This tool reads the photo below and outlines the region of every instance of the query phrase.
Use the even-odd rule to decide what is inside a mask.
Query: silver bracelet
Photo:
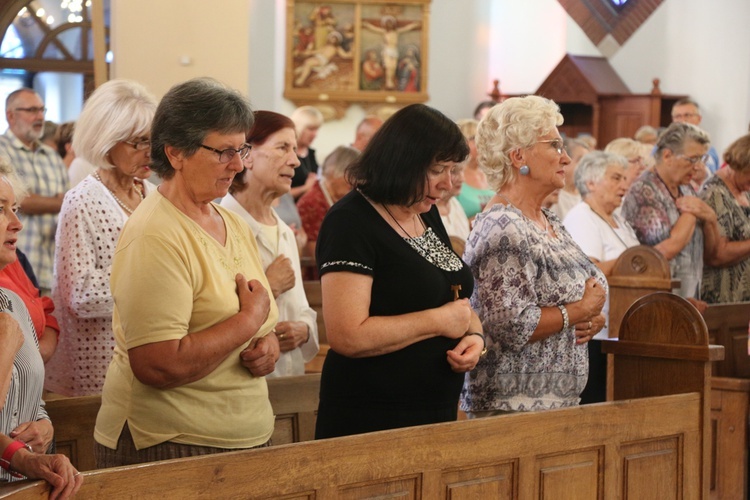
[[[562,315],[563,321],[563,325],[561,329],[561,332],[567,330],[569,327],[569,318],[568,313],[566,307],[562,304],[557,305]]]

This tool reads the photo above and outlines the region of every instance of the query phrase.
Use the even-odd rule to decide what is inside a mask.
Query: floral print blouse
[[[671,230],[681,214],[670,192],[654,170],[645,171],[633,184],[622,201],[622,214],[635,231],[639,241],[645,245],[654,246],[670,236]],[[676,256],[669,261],[672,278],[681,280],[681,287],[674,292],[685,298],[700,298],[700,287],[703,271],[703,234],[700,224],[697,224],[689,242]],[[696,196],[695,192],[690,185],[679,185],[680,196]]]
[[[750,208],[741,206],[736,200],[722,179],[717,176],[713,176],[705,183],[700,196],[716,213],[721,234],[730,241],[741,241],[750,239]],[[750,301],[750,259],[746,259],[733,265],[719,268],[703,266],[703,281],[701,289],[701,299],[709,303],[725,303]]]
[[[497,204],[488,211],[478,215],[463,256],[475,278],[475,286],[471,301],[472,306],[482,320],[488,352],[480,360],[476,368],[467,374],[461,396],[461,409],[470,412],[493,410],[514,411],[532,411],[577,405],[588,376],[587,344],[575,344],[574,325],[541,341],[528,343],[539,322],[542,308],[575,302],[582,298],[587,279],[594,276],[606,290],[607,284],[605,277],[576,244],[557,216],[548,210],[542,209],[557,237],[553,237],[528,219],[516,207]]]

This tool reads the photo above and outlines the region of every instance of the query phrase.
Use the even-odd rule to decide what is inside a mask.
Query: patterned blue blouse
[[[470,303],[482,320],[488,351],[474,370],[466,374],[460,405],[462,410],[472,412],[492,410],[515,411],[533,411],[577,405],[588,376],[587,344],[575,344],[574,325],[541,341],[528,343],[541,318],[541,308],[571,303],[582,299],[586,280],[593,276],[607,289],[606,278],[576,244],[557,216],[548,210],[542,209],[557,237],[552,237],[528,219],[515,207],[498,204],[478,216],[467,243],[464,258],[475,278],[475,288]]]

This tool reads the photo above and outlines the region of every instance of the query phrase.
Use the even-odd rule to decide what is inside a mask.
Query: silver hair
[[[348,166],[359,157],[360,153],[358,150],[347,146],[337,146],[325,159],[321,167],[321,173],[325,178],[332,179],[343,177]]]
[[[663,151],[668,150],[678,154],[682,153],[686,142],[691,141],[695,142],[701,145],[710,146],[710,139],[707,133],[698,127],[688,123],[674,122],[660,135],[656,145],[654,155],[658,163],[663,159]]]
[[[515,171],[509,154],[515,150],[531,147],[541,136],[553,133],[564,121],[558,105],[551,100],[533,95],[527,96],[510,98],[491,108],[479,124],[475,138],[479,166],[485,173],[490,187],[498,192],[504,185],[515,179]]]
[[[618,154],[599,151],[592,151],[583,156],[576,167],[574,180],[576,188],[584,199],[590,192],[588,186],[589,181],[595,184],[602,180],[608,167],[615,165],[628,169],[628,162],[626,158]]]
[[[9,161],[4,157],[0,155],[0,177],[10,185],[16,198],[16,203],[18,203],[28,195],[28,190],[26,185],[22,179],[17,175]]]
[[[76,124],[71,145],[76,154],[92,165],[106,169],[114,168],[108,153],[120,142],[150,135],[151,124],[157,105],[156,99],[144,86],[136,82],[127,80],[112,80],[98,87],[87,100]]]

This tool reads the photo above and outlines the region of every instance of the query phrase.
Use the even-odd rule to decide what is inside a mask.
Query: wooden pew
[[[320,373],[329,348],[327,340],[325,325],[323,317],[322,304],[322,297],[321,284],[319,280],[306,280],[303,283],[306,296],[310,307],[316,311],[317,315],[317,322],[320,348],[318,353],[315,358],[308,362],[305,367],[305,373]]]
[[[712,362],[712,375],[720,378],[713,381],[711,400],[712,438],[711,499],[747,498],[748,446],[747,436],[750,411],[747,402],[749,386],[745,380],[732,380],[725,377],[750,378],[750,358],[748,354],[748,323],[750,319],[750,303],[710,305],[703,315],[709,334],[709,343],[724,346],[725,358]],[[616,264],[612,276],[608,278],[610,289],[610,337],[617,337],[621,318],[636,299],[658,290],[669,291],[678,285],[671,277],[668,263],[660,253],[648,246],[637,246],[629,249],[621,255]],[[609,399],[612,398],[613,363],[610,363],[608,374]]]
[[[656,393],[673,395],[619,401],[530,414],[518,414],[410,428],[203,457],[190,458],[88,472],[79,495],[83,498],[262,498],[313,499],[394,498],[563,498],[621,498],[625,499],[664,498],[700,499],[708,497],[706,462],[709,360],[720,355],[707,345],[705,324],[679,300],[657,298],[641,302],[637,312],[624,319],[634,333],[626,343],[607,346],[617,359],[623,388],[632,385],[631,396]],[[27,499],[45,497],[48,485],[40,480],[0,488],[0,498]],[[677,334],[661,332],[651,320],[656,316],[681,326]],[[677,369],[681,377],[664,377],[665,370]],[[645,344],[642,338],[657,339]]]
[[[314,374],[305,376],[268,379],[269,395],[276,417],[275,427],[272,439],[273,445],[278,445],[310,440],[314,439],[314,429],[319,397],[320,375]],[[56,399],[47,402],[46,408],[54,426],[57,451],[66,454],[80,471],[95,470],[93,429],[101,402],[101,396],[92,396]]]
[[[638,299],[649,294],[662,291],[669,292],[678,284],[671,280],[671,274],[668,262],[659,252],[648,246],[641,245],[630,248],[621,254],[614,266],[612,273],[608,278],[610,302],[609,319],[609,338],[617,337],[622,319],[629,308]]]
[[[750,303],[721,304],[711,305],[704,314],[704,319],[708,327],[712,343],[723,345],[727,351],[725,359],[714,364],[714,376],[724,377],[750,378],[750,356],[748,356],[748,325],[750,321]]]

